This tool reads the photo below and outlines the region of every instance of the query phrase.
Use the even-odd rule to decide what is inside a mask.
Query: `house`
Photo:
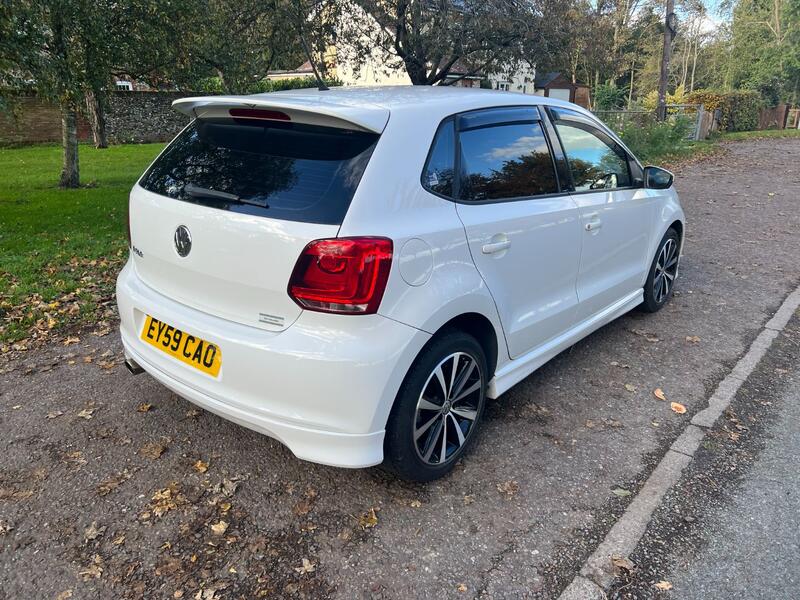
[[[507,68],[501,71],[489,74],[488,78],[491,84],[492,89],[498,90],[515,92],[532,95],[536,93],[534,84],[536,71],[534,65],[524,62],[517,65],[513,68]]]
[[[588,86],[584,84],[573,82],[569,79],[559,72],[549,72],[535,79],[534,83],[536,90],[535,94],[572,102],[585,108],[589,108],[590,98]]]
[[[352,9],[356,14],[351,14],[337,24],[338,31],[349,35],[339,35],[337,42],[328,48],[323,58],[325,65],[326,76],[340,81],[346,86],[410,85],[411,81],[402,61],[397,57],[387,60],[381,49],[372,47],[365,57],[363,48],[371,48],[370,38],[361,31],[382,26],[372,14],[357,6]],[[489,79],[493,89],[533,93],[533,79],[536,71],[531,68],[518,72],[500,73],[496,75],[476,72],[463,60],[458,60],[451,68],[445,80],[455,86],[479,88],[484,80]],[[314,77],[310,62],[306,61],[296,69],[287,71],[269,71],[267,79],[276,80],[297,77]],[[351,39],[359,35],[363,36],[359,43],[351,45],[341,40]]]

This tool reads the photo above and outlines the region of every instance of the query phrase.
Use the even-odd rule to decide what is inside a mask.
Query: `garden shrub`
[[[686,100],[688,104],[702,104],[706,111],[712,112],[717,109],[722,107],[724,100],[724,94],[713,90],[705,89],[698,89],[688,94]]]
[[[758,128],[760,110],[764,105],[762,97],[759,92],[751,90],[744,90],[724,94],[721,106],[720,131],[752,131]]]
[[[690,145],[689,135],[692,127],[692,119],[681,116],[677,116],[664,122],[655,122],[645,125],[630,123],[624,126],[618,133],[630,150],[643,162],[653,162],[665,156],[678,153]]]

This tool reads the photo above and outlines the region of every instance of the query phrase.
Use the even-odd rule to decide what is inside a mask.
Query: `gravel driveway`
[[[675,175],[688,220],[685,255],[674,301],[656,316],[633,312],[578,343],[488,407],[484,427],[471,454],[445,479],[429,485],[402,484],[377,469],[347,471],[300,462],[278,443],[193,407],[146,376],[131,377],[122,365],[117,337],[78,331],[76,342],[29,353],[0,367],[0,598],[383,598],[554,598],[569,581],[691,415],[705,406],[708,393],[799,279],[798,215],[800,139],[731,143],[723,155],[682,167]],[[671,400],[687,405],[683,416],[669,409]],[[654,397],[656,387],[663,389],[667,402]]]

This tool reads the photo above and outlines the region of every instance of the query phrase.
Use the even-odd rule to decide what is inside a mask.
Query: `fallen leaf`
[[[512,498],[519,490],[519,483],[515,480],[510,480],[496,485],[497,490],[505,495],[507,499]]]
[[[160,442],[149,442],[142,446],[139,451],[139,455],[152,460],[156,460],[167,450],[167,446]]]
[[[702,339],[698,336],[694,335],[690,336],[686,336],[686,338],[685,338],[687,342],[695,344],[700,342],[701,340]]]
[[[84,541],[86,542],[94,540],[103,535],[107,528],[104,526],[98,527],[97,521],[93,521],[84,531]]]
[[[125,481],[131,478],[131,474],[126,470],[123,471],[98,485],[96,489],[99,496],[105,496],[115,489]]]
[[[474,503],[474,496],[472,495],[466,495],[463,497],[463,501],[464,505],[469,505],[473,503]]]
[[[80,342],[80,338],[76,336],[69,336],[63,341],[63,345],[66,346]]]
[[[99,554],[95,554],[93,561],[90,565],[83,570],[79,572],[79,575],[82,576],[84,581],[87,581],[91,579],[96,579],[101,577],[103,572],[102,563],[102,559]]]
[[[13,525],[8,521],[0,519],[0,535],[5,535],[14,529]]]
[[[209,464],[208,462],[205,462],[200,459],[199,459],[193,464],[193,468],[199,473],[204,473],[208,470]]]
[[[612,493],[613,493],[619,497],[625,497],[630,496],[632,492],[628,490],[623,488],[618,487],[614,489],[613,488]]]
[[[124,544],[125,540],[125,534],[121,534],[111,542],[115,545],[120,545]]]
[[[312,505],[308,500],[301,500],[294,506],[293,510],[294,514],[298,516],[303,516],[307,514],[311,511]]]
[[[362,529],[366,529],[375,527],[378,523],[378,518],[376,513],[375,508],[371,508],[366,512],[359,516],[359,524]]]
[[[667,591],[673,589],[673,585],[668,581],[664,580],[662,580],[654,584],[656,588],[663,591]]]
[[[151,508],[156,517],[160,517],[172,510],[177,508],[179,504],[185,503],[186,499],[180,492],[177,483],[173,483],[169,487],[158,490],[153,494]]]
[[[95,410],[94,408],[86,408],[82,410],[76,415],[79,417],[88,420],[92,418],[93,418],[93,414]]]
[[[619,556],[621,555],[614,554],[611,558],[612,565],[619,571],[627,571],[629,574],[635,570],[635,566],[632,561],[625,557]]]
[[[657,388],[653,391],[653,395],[658,399],[664,401],[666,401],[666,397],[662,389],[661,388]]]
[[[624,384],[625,389],[630,392],[634,392],[636,391],[636,387],[633,385],[629,383],[625,383],[627,384]]]
[[[153,406],[151,403],[142,403],[137,406],[136,410],[139,412],[144,413],[150,411]]]
[[[56,596],[56,600],[68,600],[68,599],[73,597],[73,593],[71,589],[68,589],[61,592]]]
[[[298,567],[295,567],[295,571],[302,575],[314,572],[316,567],[315,564],[310,561],[306,558],[302,558],[302,566]]]
[[[671,402],[670,406],[673,411],[678,414],[682,414],[686,413],[686,409],[687,410],[685,406],[679,403],[675,402]]]
[[[410,502],[410,506],[414,508],[420,508],[422,505],[421,501],[415,499]]]
[[[61,411],[51,411],[53,412],[49,412],[46,416],[47,419],[53,419],[63,415],[64,413]]]
[[[459,583],[456,588],[458,592],[463,593],[467,592],[468,588],[467,587],[464,583]]]
[[[210,528],[214,534],[219,536],[224,535],[230,525],[226,522],[222,520],[216,523],[211,525]]]

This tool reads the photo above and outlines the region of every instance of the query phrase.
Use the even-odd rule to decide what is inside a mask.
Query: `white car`
[[[130,193],[130,259],[118,278],[117,293],[126,363],[132,372],[146,371],[177,394],[218,415],[278,439],[301,459],[345,468],[383,464],[403,478],[426,482],[446,474],[474,440],[487,399],[498,397],[551,358],[591,332],[639,305],[655,312],[671,298],[684,236],[684,215],[667,170],[642,166],[613,133],[582,107],[543,97],[450,87],[383,87],[295,91],[255,95],[185,98],[174,105],[193,120],[149,167]]]

